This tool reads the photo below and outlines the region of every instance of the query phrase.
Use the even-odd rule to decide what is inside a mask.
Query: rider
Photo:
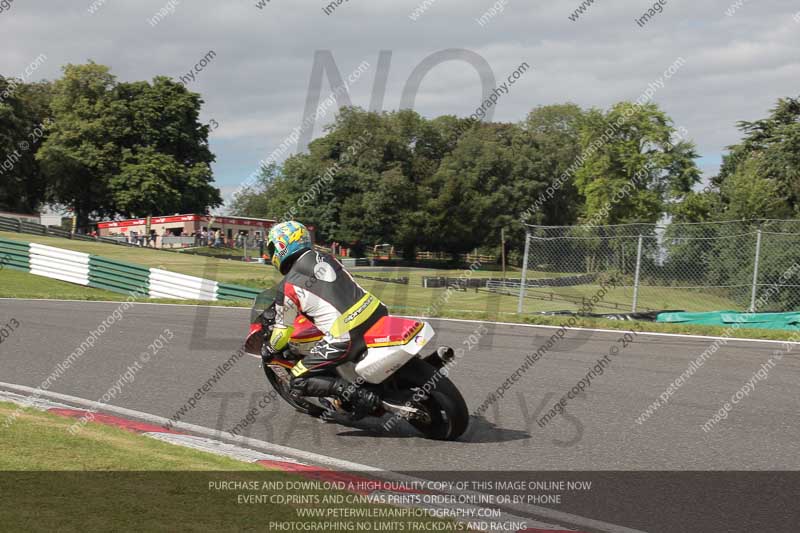
[[[337,377],[331,370],[366,350],[363,334],[382,317],[388,314],[387,307],[374,296],[362,288],[334,257],[326,253],[314,250],[309,232],[303,224],[295,221],[287,221],[273,226],[269,232],[267,242],[267,253],[272,263],[284,276],[277,289],[276,304],[276,318],[268,349],[276,354],[286,348],[292,333],[294,320],[300,312],[313,322],[324,335],[305,358],[298,362],[292,370],[291,389],[294,395],[312,397],[335,397],[345,404],[357,418],[365,416],[380,406],[380,398],[373,392]]]

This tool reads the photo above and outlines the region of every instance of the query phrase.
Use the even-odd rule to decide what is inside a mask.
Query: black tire
[[[301,399],[297,399],[291,394],[287,385],[275,372],[277,371],[267,365],[264,365],[264,371],[269,383],[284,400],[295,409],[300,412],[316,418],[322,416],[325,410],[320,407]],[[281,368],[279,371],[285,370]]]
[[[408,362],[396,375],[398,381],[412,387],[423,387],[427,383],[432,385],[427,399],[421,402],[430,416],[430,421],[414,420],[408,420],[414,427],[428,438],[436,440],[457,440],[466,430],[469,423],[469,413],[468,408],[459,390],[445,375],[437,374],[437,368],[423,360],[415,358]]]

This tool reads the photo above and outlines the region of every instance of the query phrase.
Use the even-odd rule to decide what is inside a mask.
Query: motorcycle
[[[454,440],[461,436],[467,428],[469,420],[468,408],[460,392],[448,377],[447,365],[456,357],[452,348],[444,346],[424,355],[423,350],[435,335],[433,328],[427,322],[388,315],[382,318],[365,333],[366,350],[349,361],[337,366],[335,370],[339,376],[356,386],[368,388],[379,395],[382,400],[381,406],[371,416],[379,417],[388,414],[407,421],[427,438],[439,440]],[[296,397],[290,390],[291,369],[324,337],[308,317],[298,313],[288,347],[276,356],[266,349],[275,321],[275,291],[269,288],[258,296],[251,311],[250,330],[245,343],[245,352],[262,357],[264,371],[268,382],[287,403],[300,412],[319,418],[335,412],[349,418],[353,415],[346,405],[333,398]]]

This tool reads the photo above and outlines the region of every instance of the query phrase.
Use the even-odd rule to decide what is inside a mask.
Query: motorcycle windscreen
[[[259,322],[261,314],[269,308],[271,307],[275,299],[277,293],[274,288],[269,288],[260,293],[256,298],[253,306],[251,310],[250,319],[251,324]]]

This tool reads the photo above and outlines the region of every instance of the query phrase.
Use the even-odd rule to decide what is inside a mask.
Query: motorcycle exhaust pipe
[[[441,346],[424,359],[438,370],[444,367],[455,359],[455,353],[452,347],[446,346]]]
[[[439,358],[444,364],[448,364],[455,359],[455,353],[452,347],[446,346],[441,346],[437,348],[436,353]]]

